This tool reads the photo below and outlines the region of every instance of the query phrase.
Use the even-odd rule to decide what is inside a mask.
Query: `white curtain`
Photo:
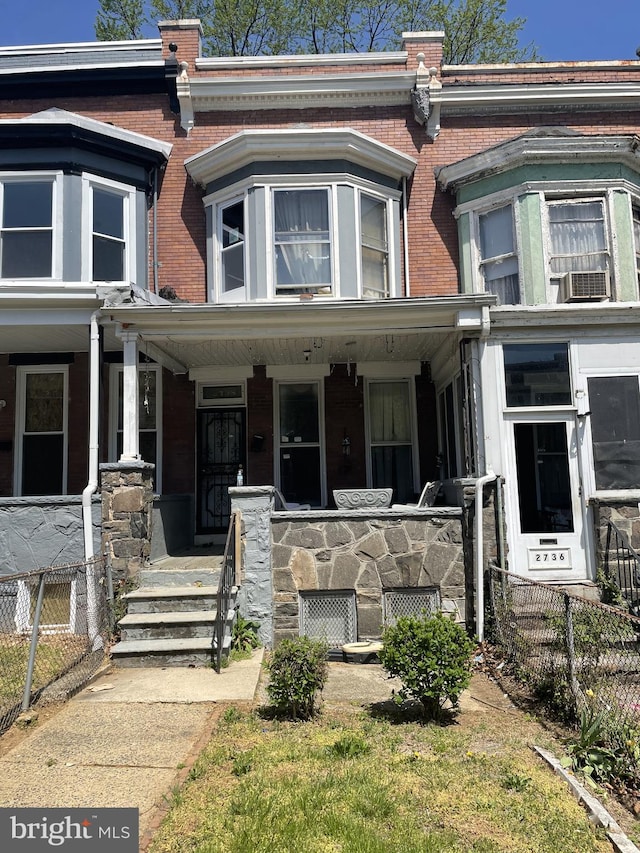
[[[276,254],[276,287],[331,286],[330,240],[328,214],[328,196],[326,190],[279,190],[274,193],[275,244]]]
[[[410,411],[408,395],[408,385],[404,382],[378,382],[369,384],[369,393],[371,443],[388,442],[394,442],[411,443],[411,430]]]
[[[552,274],[562,275],[572,271],[607,271],[607,247],[605,231],[603,206],[600,201],[548,204],[551,245],[551,268]]]

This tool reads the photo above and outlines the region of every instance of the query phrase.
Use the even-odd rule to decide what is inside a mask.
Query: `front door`
[[[198,461],[198,486],[196,532],[200,534],[217,534],[225,532],[228,527],[230,513],[229,486],[236,486],[239,466],[246,468],[246,416],[244,408],[224,409],[201,409],[197,411]]]
[[[587,545],[585,541],[586,530],[583,517],[575,424],[572,418],[561,417],[544,419],[533,416],[526,419],[518,419],[508,423],[510,466],[512,474],[509,492],[509,564],[512,572],[522,575],[529,575],[540,580],[580,581],[587,577]]]

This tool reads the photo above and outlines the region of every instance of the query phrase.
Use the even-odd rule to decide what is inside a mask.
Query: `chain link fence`
[[[491,566],[488,574],[487,617],[487,638],[502,661],[497,665],[504,673],[515,677],[536,700],[543,703],[552,716],[572,726],[597,718],[599,729],[608,745],[624,752],[635,776],[640,766],[640,619],[614,608],[570,594],[557,587],[531,581]]]
[[[98,558],[87,562],[70,564],[0,577],[0,733],[6,730],[21,712],[29,707],[45,692],[51,700],[62,698],[82,686],[103,662],[109,633],[109,612],[104,560]]]

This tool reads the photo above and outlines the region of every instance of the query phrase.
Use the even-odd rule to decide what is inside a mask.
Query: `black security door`
[[[246,469],[245,409],[208,409],[198,411],[198,489],[197,534],[220,533],[226,531],[229,522],[230,506],[228,487],[236,485],[239,466]]]

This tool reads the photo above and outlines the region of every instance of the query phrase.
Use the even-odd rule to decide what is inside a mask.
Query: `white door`
[[[535,414],[511,419],[507,422],[509,470],[506,483],[508,491],[507,526],[509,545],[509,567],[512,572],[543,581],[580,581],[590,576],[588,563],[587,528],[585,524],[574,418],[563,415],[555,416]]]

